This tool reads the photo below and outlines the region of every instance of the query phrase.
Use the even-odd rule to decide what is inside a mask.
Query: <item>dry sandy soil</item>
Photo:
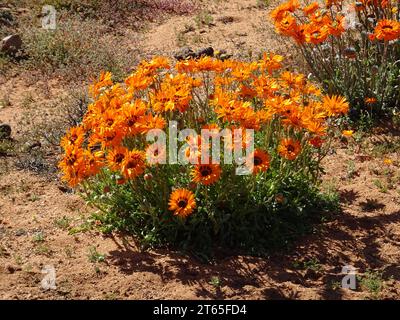
[[[315,233],[299,240],[290,251],[263,258],[247,256],[219,256],[214,262],[206,264],[179,253],[163,250],[139,251],[131,237],[118,234],[106,237],[92,230],[70,234],[71,227],[84,228],[84,223],[92,211],[79,197],[65,189],[57,179],[14,168],[14,158],[0,157],[2,168],[0,175],[0,298],[5,299],[270,299],[398,299],[400,295],[400,200],[399,150],[384,150],[386,154],[380,154],[379,147],[385,141],[399,141],[399,133],[376,132],[361,145],[350,139],[349,144],[339,140],[325,162],[326,170],[323,180],[323,187],[340,194],[342,212],[317,227]],[[288,50],[276,37],[267,18],[269,8],[260,8],[255,1],[236,1],[213,1],[207,5],[213,22],[209,25],[197,24],[198,16],[172,17],[162,23],[151,24],[141,36],[143,55],[158,53],[172,54],[179,45],[189,45],[197,48],[209,45],[238,55],[249,56],[263,49],[283,52]],[[0,78],[0,93],[9,92],[10,105],[0,108],[0,122],[8,122],[13,128],[13,139],[22,140],[27,128],[21,125],[29,114],[33,122],[36,116],[51,121],[52,110],[45,103],[64,90],[56,79],[46,83],[28,81],[26,76],[20,74],[10,79]],[[353,265],[360,276],[356,290],[340,289],[343,265]],[[44,276],[41,272],[45,265],[53,265],[56,271],[56,290],[42,290],[41,281]],[[43,101],[43,110],[27,110],[24,96],[31,91],[30,98],[36,101]],[[395,160],[389,165],[383,164],[384,157]],[[128,34],[134,31],[124,30]]]

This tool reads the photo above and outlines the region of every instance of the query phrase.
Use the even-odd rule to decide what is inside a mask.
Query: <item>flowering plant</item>
[[[170,243],[209,248],[214,241],[225,244],[243,246],[265,243],[273,238],[268,232],[275,228],[275,238],[286,237],[283,229],[292,234],[291,219],[302,225],[304,220],[293,218],[306,215],[305,208],[311,209],[319,195],[315,187],[322,169],[320,163],[329,147],[329,132],[332,128],[331,118],[348,112],[348,104],[344,98],[337,96],[324,96],[316,85],[308,81],[304,75],[281,70],[282,56],[266,53],[261,60],[252,62],[229,60],[223,61],[208,57],[192,60],[179,61],[174,66],[165,58],[157,57],[150,61],[144,61],[121,83],[113,84],[111,73],[102,73],[98,81],[89,88],[93,98],[80,125],[69,130],[61,142],[65,154],[59,165],[63,173],[63,178],[73,187],[80,185],[89,202],[101,210],[96,216],[105,232],[119,227],[132,233],[145,244],[166,244]],[[214,148],[223,139],[224,149]],[[215,141],[211,145],[202,132]],[[235,161],[229,161],[231,152],[235,153]],[[209,147],[213,149],[213,158],[209,152]],[[172,129],[181,130],[179,135]]]
[[[325,6],[314,1],[302,7],[297,0],[290,0],[274,9],[271,15],[278,33],[292,38],[301,54],[305,59],[314,76],[323,84],[328,93],[343,94],[348,100],[352,108],[351,113],[358,118],[363,113],[371,114],[375,112],[380,113],[392,114],[397,112],[400,101],[400,28],[398,1],[384,0],[362,0],[352,3],[341,0],[326,0]]]

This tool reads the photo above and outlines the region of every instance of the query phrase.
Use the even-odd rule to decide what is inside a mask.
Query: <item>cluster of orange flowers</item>
[[[113,84],[111,73],[102,73],[98,81],[89,88],[94,101],[89,106],[80,126],[70,129],[60,143],[64,150],[64,155],[59,165],[67,182],[73,187],[106,168],[114,173],[116,184],[123,184],[131,180],[141,184],[141,179],[148,180],[153,176],[146,172],[147,168],[154,167],[167,151],[159,148],[154,149],[146,142],[145,135],[150,129],[164,129],[168,120],[178,119],[182,128],[199,126],[210,129],[235,128],[263,130],[273,121],[279,118],[287,136],[281,137],[277,152],[281,157],[293,161],[301,154],[303,142],[294,137],[302,132],[309,132],[306,141],[313,147],[318,148],[322,145],[327,128],[326,120],[330,117],[346,113],[349,107],[344,98],[337,96],[323,96],[318,88],[306,79],[304,75],[285,71],[275,76],[276,71],[281,68],[282,56],[271,54],[265,54],[261,60],[249,63],[231,60],[223,61],[208,57],[192,60],[179,61],[172,67],[167,58],[157,57],[150,61],[143,61],[132,74],[127,77],[124,83]],[[192,213],[196,206],[194,194],[186,189],[177,189],[170,194],[169,209],[179,216],[184,217]],[[191,170],[192,183],[210,185],[221,179],[222,169],[219,164],[195,164]],[[269,167],[271,158],[267,151],[256,148],[253,155],[254,163],[254,174],[266,171]],[[152,154],[151,164],[145,154]],[[190,137],[195,141],[200,137]]]
[[[280,5],[272,11],[271,16],[274,21],[277,32],[283,35],[291,37],[299,44],[307,43],[318,44],[322,43],[327,40],[329,36],[339,37],[346,31],[346,18],[342,12],[345,4],[344,0],[326,0],[325,7],[316,2],[314,2],[302,8],[298,0],[291,0]],[[400,22],[389,18],[385,18],[377,22],[374,32],[368,35],[371,40],[377,39],[387,41],[394,40],[400,38]],[[375,12],[374,7],[387,8],[388,12],[396,13],[398,9],[392,5],[390,0],[362,0],[354,4],[354,10],[359,12],[361,11],[365,13],[369,16]],[[336,11],[331,10],[332,7],[336,7]]]

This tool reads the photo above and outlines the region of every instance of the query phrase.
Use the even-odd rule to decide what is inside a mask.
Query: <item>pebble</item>
[[[0,140],[9,139],[11,136],[11,131],[12,133],[11,127],[10,125],[3,123],[4,124],[0,124]]]
[[[0,47],[0,52],[2,52],[9,55],[15,55],[22,47],[22,41],[21,37],[17,34],[13,34],[15,35],[10,35],[2,39]]]

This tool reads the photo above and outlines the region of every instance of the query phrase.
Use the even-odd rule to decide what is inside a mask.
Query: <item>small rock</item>
[[[5,37],[1,42],[0,51],[1,52],[11,55],[14,55],[21,49],[22,45],[22,40],[20,36],[16,34]]]
[[[21,236],[26,235],[27,232],[23,229],[18,229],[15,233],[16,236]]]
[[[37,149],[41,147],[42,146],[40,141],[37,141],[33,142],[29,144],[28,144],[27,148],[28,150]]]
[[[214,55],[214,49],[212,47],[209,47],[202,49],[197,52],[196,55],[198,57],[206,56],[213,57]]]
[[[14,19],[11,12],[11,9],[5,7],[1,7],[3,8],[0,8],[0,25],[4,25],[9,27],[13,25],[14,21]]]
[[[12,274],[17,271],[21,271],[21,267],[18,266],[8,265],[6,267],[7,272],[11,274]]]
[[[175,59],[179,60],[183,60],[193,58],[195,58],[196,54],[195,53],[190,47],[185,47],[180,50],[174,55]]]
[[[11,136],[11,126],[7,124],[0,124],[0,140],[2,140],[9,139]]]
[[[29,13],[29,9],[25,8],[19,8],[15,11],[17,11],[17,13],[22,14]]]
[[[0,227],[0,238],[6,235],[6,228],[4,227]],[[1,251],[1,246],[0,248],[0,253]]]
[[[217,20],[225,24],[233,23],[236,20],[235,17],[231,16],[224,16],[217,19]]]
[[[304,277],[304,278],[314,280],[318,280],[321,276],[321,274],[320,273],[316,271],[311,269],[307,269],[305,274]]]
[[[59,185],[57,186],[60,191],[64,193],[70,192],[71,190],[71,189],[67,187],[62,185]]]
[[[226,50],[219,50],[221,51],[217,51],[215,55],[218,59],[225,60],[230,58],[231,56],[232,58],[232,54],[228,54]]]

